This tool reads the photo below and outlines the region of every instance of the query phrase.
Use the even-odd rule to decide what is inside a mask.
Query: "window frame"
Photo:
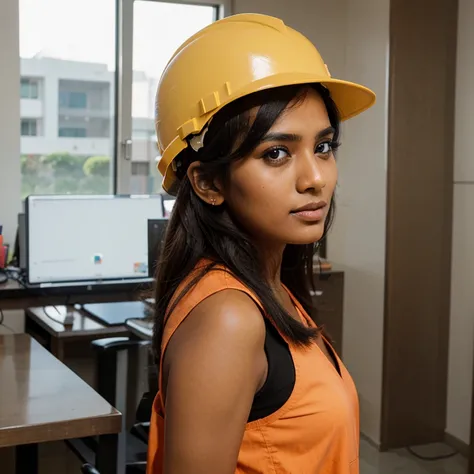
[[[133,66],[133,10],[134,0],[118,0],[117,14],[117,37],[116,92],[116,106],[121,113],[116,113],[115,134],[115,162],[114,173],[115,181],[114,191],[119,194],[130,194],[132,172],[131,159],[127,159],[127,156],[132,156],[131,148],[133,144],[132,127],[132,90],[133,78],[132,74]],[[152,2],[191,5],[210,6],[215,7],[216,12],[214,21],[230,15],[232,11],[231,0],[138,0]],[[132,141],[130,148],[126,143],[127,139]]]
[[[40,136],[39,131],[39,127],[38,120],[39,119],[35,118],[22,117],[21,119],[20,117],[20,137],[36,137]],[[23,133],[23,123],[28,124],[28,132],[30,133],[24,134]],[[31,133],[32,128],[32,124],[35,132],[34,134]]]

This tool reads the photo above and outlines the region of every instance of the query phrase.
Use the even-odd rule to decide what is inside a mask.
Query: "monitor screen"
[[[148,278],[148,247],[147,230],[148,220],[162,217],[161,196],[109,196],[28,196],[26,204],[27,264],[28,282],[32,284],[83,281],[138,279]]]

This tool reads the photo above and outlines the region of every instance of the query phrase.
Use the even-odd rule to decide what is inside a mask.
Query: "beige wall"
[[[387,103],[389,24],[389,0],[349,0],[345,27],[347,38],[345,69],[346,79],[362,83],[373,89],[377,95],[377,103],[372,109],[344,126],[342,141],[343,145],[339,158],[340,175],[337,196],[336,224],[328,242],[330,260],[343,264],[346,271],[345,288],[343,349],[344,359],[355,380],[359,393],[361,408],[361,431],[376,443],[380,442],[382,387],[385,253],[386,188],[387,160]]]
[[[19,40],[18,21],[11,20],[18,18],[18,0],[2,0],[1,4],[0,25],[0,63],[1,67],[0,82],[0,222],[4,227],[5,241],[13,242],[15,235],[17,223],[17,215],[21,208],[20,191],[17,187],[20,171],[20,128],[19,73],[20,69],[18,47]],[[19,158],[12,161],[11,156]]]
[[[20,166],[20,133],[19,66],[18,44],[19,40],[18,23],[11,20],[18,17],[18,0],[2,0],[0,19],[0,57],[0,64],[9,66],[3,67],[0,76],[0,222],[4,227],[5,241],[13,242],[15,237],[17,222],[17,215],[21,208],[20,189],[15,185],[19,182]],[[24,322],[23,311],[4,311],[4,323],[9,329],[4,326],[0,326],[0,334],[8,333],[10,329],[16,332],[24,332]],[[12,156],[18,159],[12,160]],[[5,45],[9,45],[8,49]]]
[[[328,247],[330,260],[344,264],[346,272],[344,323],[344,359],[356,381],[361,402],[361,430],[377,444],[380,440],[383,328],[385,239],[387,113],[386,109],[388,76],[389,0],[334,0],[330,2],[303,0],[258,0],[234,0],[234,13],[255,12],[279,16],[288,24],[308,36],[318,48],[334,76],[360,82],[374,89],[378,96],[378,103],[372,110],[344,126],[339,162],[340,175],[337,200],[336,224],[330,238]]]
[[[469,443],[470,434],[473,363],[474,327],[474,156],[472,140],[474,125],[474,28],[474,3],[470,0],[459,0],[458,54],[457,63],[455,155],[454,178],[453,241],[451,301],[450,352],[449,365],[448,398],[447,432],[464,442]]]

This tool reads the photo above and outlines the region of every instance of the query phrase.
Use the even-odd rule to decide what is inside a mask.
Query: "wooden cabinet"
[[[316,290],[312,297],[314,310],[311,316],[318,325],[325,327],[325,331],[331,339],[333,345],[339,356],[342,356],[343,317],[344,278],[344,273],[341,271],[332,271],[315,274],[314,278]]]

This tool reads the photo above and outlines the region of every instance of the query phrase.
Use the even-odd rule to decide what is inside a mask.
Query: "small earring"
[[[215,206],[216,202],[216,199],[215,198],[211,198],[211,202],[212,206]]]

